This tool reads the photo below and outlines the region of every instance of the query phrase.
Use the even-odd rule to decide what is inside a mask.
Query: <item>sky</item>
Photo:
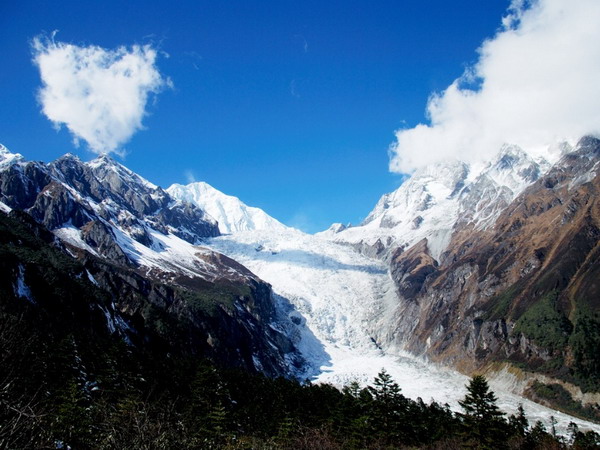
[[[541,0],[533,5],[508,0],[320,1],[203,1],[151,2],[11,1],[0,2],[0,54],[4,63],[0,75],[0,143],[32,160],[51,161],[70,151],[86,161],[108,151],[123,164],[161,187],[202,180],[287,224],[314,233],[336,222],[359,224],[381,196],[399,187],[405,174],[442,157],[477,156],[491,152],[505,138],[524,145],[545,144],[556,136],[592,132],[600,120],[596,104],[600,37],[596,40],[599,2],[592,0],[561,1]]]

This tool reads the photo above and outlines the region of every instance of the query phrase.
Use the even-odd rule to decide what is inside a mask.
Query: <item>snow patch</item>
[[[89,280],[90,281],[96,286],[100,286],[99,285],[97,281],[90,272],[86,269],[86,273]]]
[[[8,214],[13,210],[9,206],[4,203],[0,201],[0,211],[5,212],[3,213]]]
[[[81,238],[81,231],[73,225],[72,225],[71,221],[66,222],[63,226],[52,231],[60,239],[74,246],[82,249],[87,251],[96,256],[99,256],[97,252]]]
[[[18,274],[14,290],[16,295],[21,298],[25,299],[34,305],[36,303],[34,299],[30,289],[25,282],[24,276],[25,274],[25,269],[23,265],[19,264],[18,269]]]

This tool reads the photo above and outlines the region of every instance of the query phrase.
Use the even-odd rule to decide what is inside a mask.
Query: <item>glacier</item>
[[[402,389],[403,394],[413,399],[420,398],[449,404],[453,410],[460,411],[458,401],[464,397],[469,378],[451,369],[437,365],[412,355],[399,348],[384,347],[377,340],[378,331],[394,307],[394,286],[384,262],[361,254],[352,247],[335,242],[325,237],[306,234],[294,229],[281,231],[253,230],[210,239],[205,245],[240,262],[261,278],[271,284],[276,295],[288,301],[293,308],[287,308],[288,319],[304,328],[296,338],[296,345],[312,365],[303,372],[295,374],[300,378],[308,378],[315,382],[326,382],[341,387],[353,381],[366,385],[384,368],[392,376]],[[516,413],[519,403],[523,405],[530,423],[540,420],[550,429],[551,415],[556,419],[558,432],[565,433],[570,422],[574,421],[583,429],[590,429],[600,433],[600,425],[578,419],[535,403],[515,393],[514,381],[507,377],[494,377],[488,381],[497,395],[499,407],[508,414]]]

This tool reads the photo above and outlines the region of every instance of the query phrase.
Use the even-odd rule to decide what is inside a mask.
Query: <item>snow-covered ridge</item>
[[[107,154],[103,154],[90,162],[86,163],[90,168],[95,170],[102,169],[107,173],[112,171],[115,175],[124,180],[128,180],[144,186],[149,189],[154,190],[158,189],[158,187],[149,181],[116,161]]]
[[[119,258],[119,263],[130,264],[145,272],[160,272],[163,278],[175,278],[179,276],[199,277],[211,280],[220,277],[222,268],[216,266],[211,260],[211,252],[195,245],[201,242],[204,236],[200,232],[217,234],[216,225],[199,209],[190,205],[186,208],[173,206],[175,202],[167,193],[106,155],[101,156],[89,162],[83,162],[76,156],[68,153],[50,164],[26,162],[21,155],[11,153],[3,146],[0,150],[0,160],[11,163],[0,164],[0,175],[13,171],[20,173],[19,177],[7,176],[8,189],[4,192],[0,189],[0,210],[8,212],[14,207],[28,211],[64,241],[100,257]],[[36,183],[24,178],[25,166],[35,171]],[[25,189],[32,190],[27,196],[13,193],[24,193]],[[247,274],[239,272],[238,277],[245,278]]]
[[[174,198],[194,204],[206,212],[218,222],[220,232],[224,234],[230,234],[242,231],[255,230],[269,230],[282,231],[288,228],[259,208],[248,206],[236,197],[225,194],[204,182],[195,182],[188,185],[174,184],[166,190]]]
[[[383,196],[362,224],[333,233],[329,232],[323,234],[336,242],[365,246],[410,247],[423,239],[427,239],[429,251],[438,262],[449,243],[452,233],[458,224],[472,224],[477,228],[482,229],[492,226],[504,208],[526,188],[552,167],[549,161],[540,157],[534,158],[519,147],[505,145],[492,160],[486,163],[473,164],[457,161],[437,163],[418,170],[395,191]],[[564,146],[558,151],[549,153],[552,162],[571,147]]]

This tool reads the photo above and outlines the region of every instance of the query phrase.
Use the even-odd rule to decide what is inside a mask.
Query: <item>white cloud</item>
[[[396,141],[390,148],[390,171],[405,173],[439,160],[454,158],[470,161],[491,156],[504,143],[517,144],[527,150],[537,150],[553,144],[560,140],[574,140],[584,134],[600,134],[600,2],[596,0],[542,0],[536,1],[514,0],[502,22],[503,26],[493,38],[484,42],[479,50],[479,61],[443,92],[433,94],[428,101],[426,112],[430,123],[396,131]]]
[[[156,68],[157,51],[149,45],[117,48],[111,51],[97,46],[84,47],[62,42],[54,42],[54,34],[50,40],[38,37],[32,41],[33,60],[40,70],[42,85],[37,95],[44,114],[58,128],[64,124],[72,134],[75,143],[84,140],[92,151],[97,153],[118,152],[121,146],[129,140],[134,133],[143,127],[142,123],[149,94],[158,92],[171,84],[170,80],[163,78]]]
[[[184,173],[186,179],[188,184],[194,183],[197,181],[194,172],[191,170],[186,170]]]
[[[303,35],[297,34],[298,35],[294,35],[294,41],[298,44],[299,44],[302,49],[303,53],[307,53],[309,49],[308,43],[306,39]]]

